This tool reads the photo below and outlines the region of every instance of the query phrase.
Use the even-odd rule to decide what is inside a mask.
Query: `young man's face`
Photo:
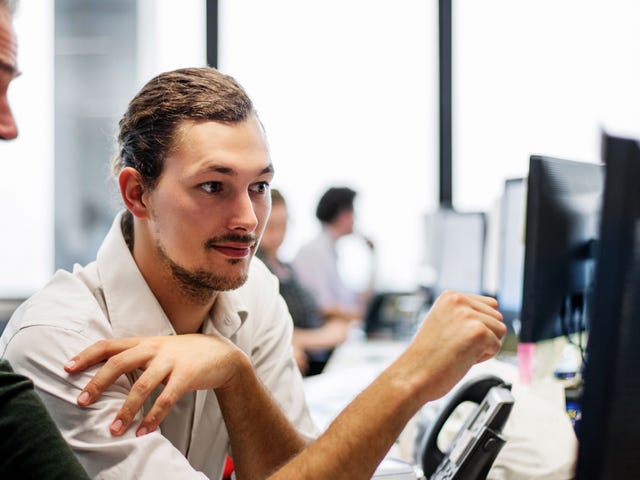
[[[174,278],[188,288],[222,290],[236,288],[245,282],[248,272],[249,264],[268,218],[271,204],[269,186],[273,176],[273,171],[264,134],[257,118],[252,116],[247,120],[233,125],[210,121],[185,122],[179,127],[173,150],[165,160],[162,173],[155,188],[143,196],[150,210],[149,231],[155,244],[147,247],[156,248],[161,263],[171,268]]]
[[[17,44],[11,23],[11,17],[8,11],[4,7],[0,7],[0,139],[7,140],[17,137],[17,128],[9,106],[7,95],[8,88],[10,83],[17,74]]]

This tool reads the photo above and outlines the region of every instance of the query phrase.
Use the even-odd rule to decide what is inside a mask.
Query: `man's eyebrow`
[[[261,171],[261,175],[270,173],[274,173],[274,169],[273,164],[270,163],[270,164]]]
[[[229,175],[235,175],[236,171],[232,168],[226,166],[214,165],[210,165],[204,170],[207,172],[214,172]],[[274,168],[272,163],[271,163],[261,171],[259,175],[269,174],[274,172]]]

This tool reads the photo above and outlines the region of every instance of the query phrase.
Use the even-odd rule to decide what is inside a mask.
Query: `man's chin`
[[[234,290],[241,287],[246,283],[248,276],[246,273],[244,276],[233,279],[229,279],[226,283],[222,280],[218,282],[218,289],[213,289],[220,291],[227,291]]]

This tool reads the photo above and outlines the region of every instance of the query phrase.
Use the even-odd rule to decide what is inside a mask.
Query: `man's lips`
[[[242,258],[247,256],[251,254],[252,245],[242,244],[243,245],[237,244],[239,245],[211,245],[210,248],[214,249],[219,252],[227,256],[234,258]]]

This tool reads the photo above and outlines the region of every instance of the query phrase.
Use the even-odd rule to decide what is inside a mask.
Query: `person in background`
[[[91,475],[104,479],[129,477],[133,471],[137,478],[219,478],[228,449],[232,452],[237,478],[302,479],[368,479],[407,423],[424,404],[447,393],[473,365],[497,354],[506,330],[494,298],[445,291],[434,303],[407,349],[333,421],[326,431],[309,443],[312,428],[291,346],[293,326],[275,277],[254,254],[271,208],[269,188],[274,172],[263,128],[248,96],[235,80],[210,68],[169,71],[151,80],[134,98],[120,123],[119,152],[114,167],[126,209],[117,215],[95,261],[72,272],[59,271],[50,282],[17,310],[0,339],[0,350],[19,373],[30,375],[59,427]]]
[[[14,372],[8,361],[1,359],[0,367],[0,478],[83,479],[89,478],[69,447],[35,391],[31,380],[24,376]],[[17,43],[12,24],[12,18],[16,4],[7,0],[0,0],[0,140],[11,140],[17,137],[18,131],[10,108],[7,94],[10,83],[18,75],[17,58]]]
[[[354,233],[354,200],[357,192],[347,187],[331,187],[321,196],[316,209],[316,216],[321,224],[321,230],[315,237],[301,247],[291,263],[301,282],[314,296],[324,316],[339,317],[362,320],[373,289],[373,278],[371,279],[369,288],[362,292],[357,292],[348,287],[343,280],[338,269],[338,257],[335,243],[341,238]],[[375,248],[371,241],[364,239],[373,254]]]
[[[288,221],[288,213],[285,199],[278,189],[271,188],[272,209],[261,241],[258,250],[257,255],[279,279],[280,285],[279,291],[287,304],[294,323],[293,343],[298,365],[302,372],[308,376],[321,373],[334,347],[344,342],[348,335],[351,323],[349,320],[337,317],[323,318],[313,295],[299,282],[295,273],[290,265],[280,260],[278,256],[278,251],[285,238]]]

